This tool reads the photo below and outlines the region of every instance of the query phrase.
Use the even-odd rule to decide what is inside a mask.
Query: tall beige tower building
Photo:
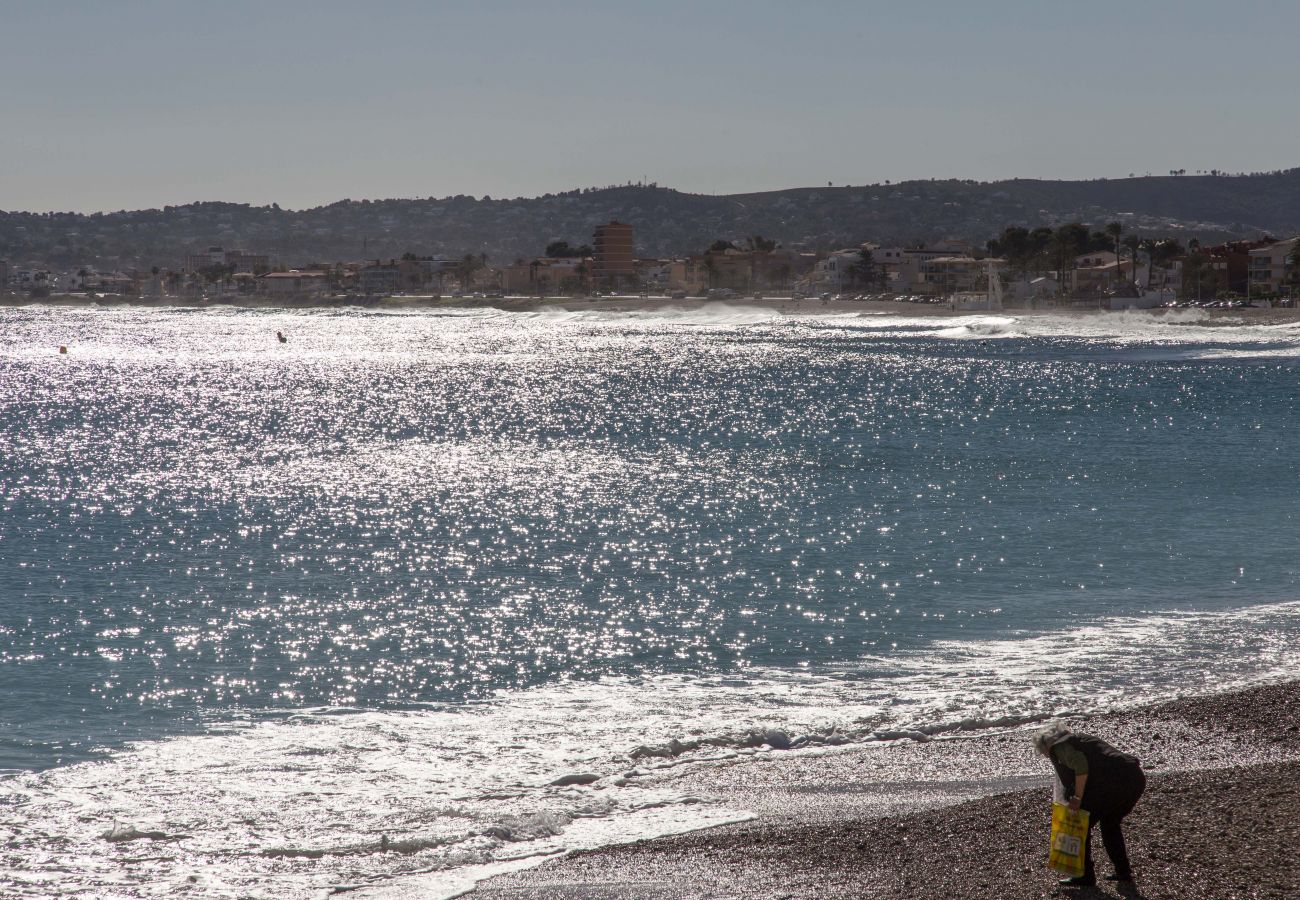
[[[635,261],[633,231],[633,226],[615,221],[595,228],[593,245],[594,253],[594,265],[593,278],[598,287],[615,288],[632,280],[635,274]]]

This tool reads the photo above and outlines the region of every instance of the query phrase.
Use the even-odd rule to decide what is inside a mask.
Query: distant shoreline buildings
[[[493,267],[485,254],[447,258],[406,253],[400,258],[284,266],[266,253],[214,245],[187,256],[181,268],[99,272],[88,266],[62,271],[0,262],[0,293],[13,298],[79,294],[211,302],[253,297],[279,301],[402,295],[581,296],[596,293],[652,293],[675,297],[732,297],[752,294],[897,296],[929,301],[987,290],[991,272],[1000,279],[1004,295],[1017,305],[1090,303],[1107,298],[1113,308],[1150,306],[1174,298],[1202,301],[1223,298],[1292,306],[1300,297],[1300,237],[1228,242],[1212,246],[1127,235],[1117,222],[1095,232],[1078,223],[1031,231],[1011,226],[981,249],[955,239],[914,246],[884,246],[868,241],[852,247],[821,251],[791,250],[758,235],[718,240],[698,253],[677,257],[637,257],[634,226],[617,220],[594,226],[590,245],[571,246],[564,240],[551,240],[544,255]]]

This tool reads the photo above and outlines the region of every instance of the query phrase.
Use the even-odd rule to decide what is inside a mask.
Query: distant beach
[[[634,295],[590,298],[510,296],[489,298],[420,296],[309,298],[287,304],[260,297],[236,298],[202,302],[172,297],[154,299],[109,297],[97,298],[76,294],[36,298],[18,296],[0,297],[0,306],[31,306],[183,308],[324,309],[330,308],[499,310],[506,312],[533,312],[550,309],[578,312],[624,312],[637,313],[670,310],[688,311],[712,308],[760,309],[788,315],[848,314],[881,315],[908,317],[965,317],[981,315],[1030,316],[1074,316],[1123,315],[1185,318],[1200,325],[1268,325],[1300,322],[1300,308],[1208,308],[1128,310],[1116,311],[1092,308],[1085,304],[1030,308],[1008,306],[1002,309],[985,311],[951,309],[946,303],[864,300],[823,300],[818,298],[744,297],[725,299],[646,297]]]

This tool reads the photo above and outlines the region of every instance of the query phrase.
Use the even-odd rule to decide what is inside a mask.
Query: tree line
[[[986,247],[991,255],[1005,259],[1011,274],[1023,277],[1053,273],[1059,282],[1063,282],[1067,273],[1075,267],[1078,257],[1091,253],[1106,251],[1114,253],[1117,260],[1131,259],[1133,272],[1137,271],[1141,255],[1148,259],[1151,269],[1169,267],[1173,260],[1186,255],[1187,251],[1176,239],[1142,237],[1126,233],[1122,223],[1113,222],[1098,230],[1090,230],[1085,224],[1075,222],[1053,228],[1045,226],[1029,229],[1019,226],[1008,226],[1000,236],[987,242]]]

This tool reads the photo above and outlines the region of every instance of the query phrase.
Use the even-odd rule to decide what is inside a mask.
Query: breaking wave
[[[802,674],[757,671],[743,677],[623,679],[576,682],[509,694],[486,704],[406,712],[322,709],[276,718],[214,721],[213,733],[139,744],[100,763],[82,764],[14,777],[3,783],[10,832],[4,859],[12,873],[18,856],[27,852],[27,875],[71,892],[142,843],[168,846],[152,868],[165,881],[199,870],[227,885],[250,887],[271,873],[292,874],[280,896],[382,879],[414,872],[454,872],[608,843],[734,821],[746,814],[698,795],[676,793],[662,776],[675,767],[735,763],[749,756],[836,748],[865,741],[927,741],[974,730],[1009,728],[1056,714],[1132,704],[1290,676],[1300,665],[1300,602],[1239,609],[1113,617],[1074,629],[986,641],[935,643],[928,648]],[[1207,657],[1219,660],[1212,675],[1202,664]],[[298,765],[303,753],[312,754],[311,769]]]

